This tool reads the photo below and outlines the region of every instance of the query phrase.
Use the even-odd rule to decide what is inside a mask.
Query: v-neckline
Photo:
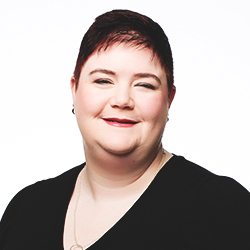
[[[109,239],[112,239],[114,234],[118,231],[119,227],[125,227],[126,225],[125,221],[130,221],[130,218],[133,218],[139,211],[140,213],[140,208],[143,204],[145,199],[149,196],[150,196],[152,190],[156,190],[154,188],[157,184],[159,179],[162,174],[161,173],[166,171],[168,167],[171,163],[176,157],[174,154],[164,165],[156,175],[145,190],[142,193],[138,198],[132,205],[111,228],[110,228],[96,241],[92,244],[86,248],[83,249],[90,250],[100,247],[102,248],[105,247],[105,243],[109,241]],[[85,167],[86,163],[83,163],[83,164],[77,167],[76,172],[74,172],[74,178],[72,177],[70,185],[71,185],[71,187],[68,192],[66,209],[65,216],[63,223],[62,238],[62,242],[63,250],[67,250],[69,249],[64,249],[63,241],[64,237],[64,226],[69,204],[74,191],[77,179],[80,173],[84,167]]]

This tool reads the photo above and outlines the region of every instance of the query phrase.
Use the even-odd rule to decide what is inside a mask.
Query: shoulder
[[[232,194],[240,192],[244,195],[250,195],[250,194],[245,188],[232,178],[225,176],[221,176],[217,175],[202,167],[192,162],[187,160],[183,157],[174,155],[171,160],[169,166],[169,170],[165,172],[170,176],[179,180],[178,182],[184,185],[188,185],[194,189],[206,192],[215,194],[215,190],[217,194],[222,193],[228,193]]]
[[[73,192],[76,180],[79,173],[84,166],[84,164],[76,167],[56,177],[41,181],[26,187],[15,195],[7,207],[0,223],[0,249],[3,239],[18,237],[20,241],[22,234],[27,233],[36,235],[38,231],[44,229],[46,233],[50,231],[53,226],[60,224],[64,219],[69,201]],[[46,227],[51,229],[46,231]],[[34,226],[39,224],[39,227]]]
[[[229,177],[217,175],[203,168],[196,164],[191,162],[180,156],[174,156],[164,167],[162,176],[161,177],[161,189],[165,191],[161,193],[163,198],[166,194],[174,196],[185,208],[185,214],[195,214],[204,218],[209,218],[210,215],[219,220],[223,218],[233,218],[238,219],[243,217],[248,218],[250,224],[250,195],[249,191],[236,181]]]
[[[233,209],[232,204],[242,207],[245,203],[245,207],[248,207],[250,212],[250,193],[245,188],[232,178],[223,176],[219,176],[198,165],[187,160],[183,157],[174,155],[165,165],[160,172],[152,186],[156,188],[152,189],[157,191],[157,196],[162,202],[166,202],[166,206],[168,203],[168,197],[172,197],[176,202],[176,203],[185,205],[186,209],[193,209],[193,207],[203,207],[207,210],[213,208],[219,211],[220,206],[222,208],[228,207],[226,210]]]
[[[82,168],[83,168],[84,164],[82,164],[67,171],[55,177],[44,180],[39,181],[24,188],[16,194],[9,204],[10,207],[10,205],[26,201],[39,196],[39,198],[52,196],[54,192],[55,193],[56,193],[63,188],[71,186],[74,184],[77,177]]]
[[[180,211],[180,215],[182,220],[180,232],[183,236],[183,241],[188,242],[192,245],[194,249],[250,249],[250,242],[249,238],[250,232],[250,195],[249,191],[236,181],[229,177],[217,175],[179,156],[173,157],[172,168],[169,173],[177,184],[176,187],[180,209],[176,208],[176,211]]]

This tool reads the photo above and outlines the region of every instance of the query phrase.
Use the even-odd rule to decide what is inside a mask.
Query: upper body
[[[117,10],[99,16],[83,38],[78,57],[74,74],[71,81],[74,111],[83,140],[86,166],[77,180],[76,187],[71,199],[65,221],[64,246],[68,250],[73,244],[88,245],[95,241],[121,218],[147,188],[163,164],[169,160],[173,155],[163,150],[161,140],[168,117],[168,111],[175,94],[175,88],[173,84],[173,73],[172,56],[168,41],[160,26],[148,18],[134,12]]]
[[[91,249],[176,249],[214,249],[250,249],[250,193],[234,180],[226,177],[220,177],[190,162],[179,156],[173,156],[159,172],[149,186],[126,213],[99,239],[88,248]],[[0,228],[0,249],[4,250],[23,249],[50,249],[63,249],[63,236],[65,228],[65,218],[77,178],[85,165],[83,164],[55,178],[39,182],[26,188],[16,195],[9,205],[2,220]]]
[[[83,38],[71,83],[74,110],[83,141],[86,165],[81,172],[81,167],[72,170],[56,179],[38,183],[22,192],[12,201],[3,219],[2,234],[4,249],[13,249],[10,238],[15,239],[15,243],[24,248],[47,248],[73,250],[79,245],[83,249],[90,245],[94,249],[129,249],[155,249],[178,245],[177,249],[199,247],[206,241],[210,249],[214,249],[216,237],[221,239],[219,246],[227,240],[234,245],[231,239],[234,233],[237,243],[246,242],[245,237],[239,237],[238,232],[243,235],[249,232],[245,223],[249,222],[247,210],[242,210],[243,207],[249,208],[249,193],[228,179],[214,177],[209,173],[179,159],[163,149],[161,141],[168,118],[168,113],[176,91],[173,81],[173,62],[171,49],[167,38],[160,26],[149,18],[134,12],[123,10],[115,10],[97,17]],[[229,231],[224,229],[231,229],[236,226],[242,229]],[[228,194],[234,194],[231,200]],[[161,172],[163,164],[165,171]],[[28,201],[32,197],[33,202]],[[231,224],[229,218],[233,219]],[[111,240],[106,240],[109,236]]]

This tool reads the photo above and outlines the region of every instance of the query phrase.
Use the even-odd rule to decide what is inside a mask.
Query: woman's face
[[[156,56],[152,60],[152,51],[149,49],[140,49],[122,44],[113,46],[104,51],[98,52],[89,57],[82,69],[77,90],[75,90],[75,83],[73,77],[71,83],[75,112],[78,124],[83,138],[85,150],[103,150],[112,154],[125,154],[140,150],[152,150],[159,147],[167,118],[170,101],[168,97],[168,91],[166,75]]]

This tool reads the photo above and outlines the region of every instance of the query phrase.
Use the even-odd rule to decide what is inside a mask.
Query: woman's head
[[[147,17],[130,11],[116,10],[100,15],[84,36],[81,46],[74,75],[71,79],[71,85],[75,112],[77,120],[84,142],[85,154],[99,150],[113,154],[126,154],[142,152],[153,152],[158,151],[168,115],[168,111],[175,94],[175,88],[173,84],[173,64],[171,50],[166,36],[160,26]]]
[[[115,44],[125,43],[132,46],[143,48],[148,48],[152,50],[153,56],[157,56],[167,76],[169,94],[171,93],[173,85],[173,62],[171,49],[166,35],[160,26],[149,18],[143,15],[127,10],[113,10],[97,17],[95,21],[91,26],[84,36],[81,45],[75,68],[74,74],[76,89],[77,89],[81,71],[85,63],[94,52],[105,50],[109,47]]]

